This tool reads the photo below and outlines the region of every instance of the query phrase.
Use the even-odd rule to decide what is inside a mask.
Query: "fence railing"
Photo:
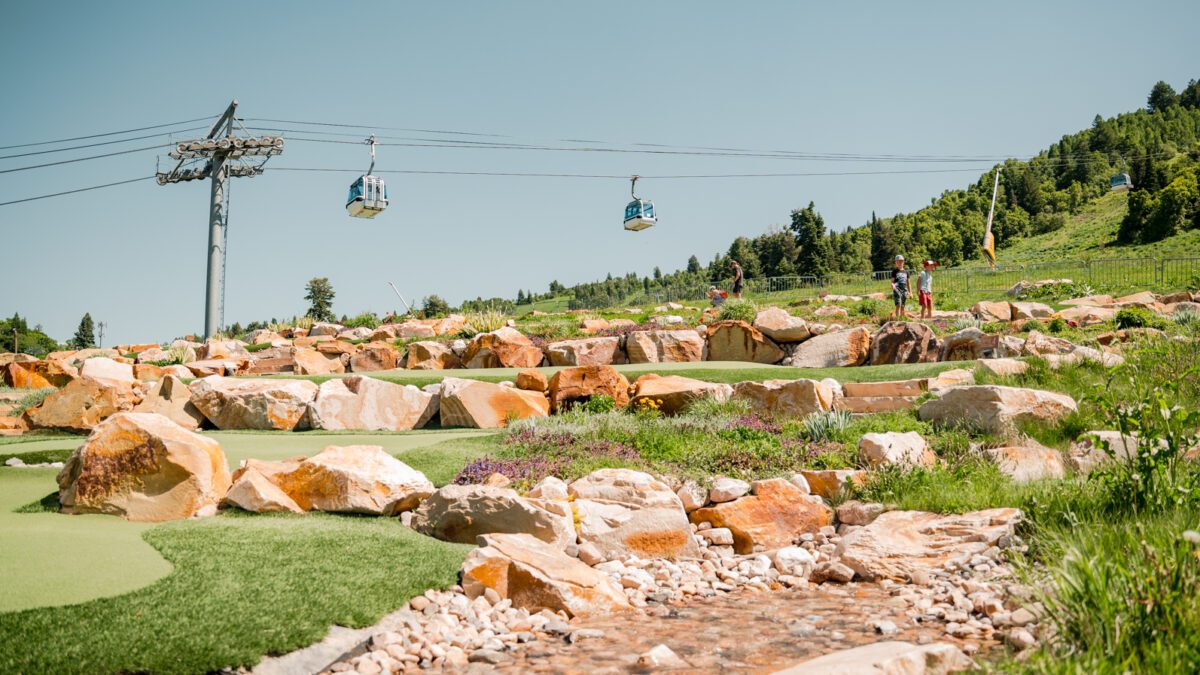
[[[1097,292],[1114,289],[1164,287],[1170,290],[1178,290],[1200,280],[1200,257],[1175,257],[1171,258],[1130,258],[1052,261],[991,267],[984,266],[949,268],[935,271],[935,291],[945,293],[981,293],[1006,291],[1021,281],[1062,280],[1090,286]],[[819,278],[812,276],[785,276],[748,279],[745,284],[747,295],[769,295],[779,293],[790,293],[802,297],[822,293],[848,295],[863,295],[879,292],[890,292],[890,269],[866,273],[838,273]],[[701,284],[654,290],[627,298],[623,304],[663,303],[704,299],[711,284]],[[915,276],[919,270],[909,270]],[[718,283],[724,289],[728,283]]]

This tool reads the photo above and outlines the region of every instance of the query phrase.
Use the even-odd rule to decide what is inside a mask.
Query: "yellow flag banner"
[[[995,255],[994,236],[990,230],[985,233],[982,248],[984,254],[987,259],[990,266],[995,267],[996,259]]]

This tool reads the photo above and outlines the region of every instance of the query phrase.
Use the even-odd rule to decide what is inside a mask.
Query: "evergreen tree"
[[[1147,99],[1148,109],[1152,112],[1161,112],[1166,110],[1171,107],[1180,103],[1179,97],[1175,91],[1167,82],[1159,80],[1153,87]]]
[[[830,261],[832,252],[827,237],[823,218],[815,209],[815,204],[811,201],[807,207],[792,211],[791,229],[794,233],[799,250],[796,266],[798,272],[802,275],[825,277],[830,271]]]
[[[890,224],[877,218],[873,211],[869,227],[871,237],[870,248],[870,261],[871,271],[888,270],[899,251],[894,232]]]
[[[335,293],[327,277],[312,278],[306,285],[305,300],[309,301],[309,308],[305,314],[315,321],[332,322],[335,318],[332,308]]]
[[[521,305],[526,304],[526,298],[524,290],[519,289],[516,300],[516,305]]]
[[[85,313],[69,345],[74,349],[83,349],[92,348],[96,346],[94,330],[95,326],[92,318],[89,313]]]
[[[762,276],[762,267],[750,239],[743,237],[737,237],[731,245],[727,255],[729,259],[738,261],[743,270],[744,278],[756,278]]]
[[[701,265],[697,257],[698,256],[693,255],[688,258],[686,272],[693,274],[701,272]]]
[[[1195,109],[1200,109],[1200,81],[1194,79],[1189,81],[1188,85],[1180,94],[1179,100],[1181,105],[1186,108]]]
[[[422,312],[425,318],[440,318],[446,316],[451,312],[451,308],[446,301],[436,294],[433,294],[424,298],[423,303]]]
[[[791,233],[780,230],[774,230],[754,240],[754,246],[764,277],[796,275],[795,263],[798,251],[795,238]]]

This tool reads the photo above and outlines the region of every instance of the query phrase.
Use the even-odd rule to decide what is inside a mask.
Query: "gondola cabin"
[[[350,216],[365,218],[372,218],[385,210],[388,204],[386,185],[382,179],[376,176],[368,174],[360,177],[350,186],[346,204],[346,209]]]
[[[631,231],[640,231],[646,229],[655,225],[657,221],[655,214],[653,203],[649,200],[635,199],[628,204],[625,211],[624,222],[624,229]]]
[[[1126,191],[1132,189],[1133,185],[1130,177],[1128,173],[1120,173],[1110,177],[1110,191],[1115,192]]]

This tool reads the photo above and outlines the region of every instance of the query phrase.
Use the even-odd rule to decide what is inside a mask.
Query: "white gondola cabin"
[[[1117,192],[1130,190],[1133,186],[1131,178],[1128,173],[1124,172],[1114,175],[1110,178],[1110,191]]]
[[[372,174],[375,162],[375,150],[376,140],[373,134],[366,142],[370,145],[371,163],[367,173],[361,176],[352,183],[349,189],[345,208],[350,216],[363,218],[373,218],[386,209],[388,202],[386,185],[383,179]]]
[[[631,181],[631,195],[634,199],[626,206],[624,218],[624,229],[630,231],[640,231],[656,225],[657,219],[653,203],[649,200],[637,198],[635,192],[636,182],[639,176],[632,176]]]

